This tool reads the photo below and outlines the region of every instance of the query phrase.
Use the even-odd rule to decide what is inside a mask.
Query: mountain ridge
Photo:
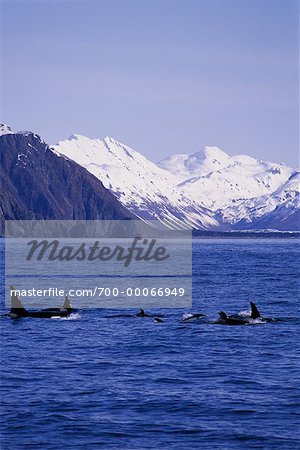
[[[176,187],[176,177],[172,174],[158,166],[130,147],[109,137],[102,139],[93,139],[80,135],[72,136],[52,147],[55,153],[64,155],[80,164],[101,180],[106,188],[110,189],[123,205],[139,217],[147,220],[158,219],[170,228],[194,228],[205,229],[216,228],[218,224],[210,210],[204,207],[201,203],[195,202],[182,194]]]
[[[157,219],[171,229],[191,228],[206,231],[213,230],[253,230],[257,229],[300,230],[300,203],[299,172],[285,165],[256,159],[247,155],[230,156],[219,148],[206,146],[202,150],[189,154],[172,155],[156,164],[135,150],[107,135],[104,139],[93,139],[79,134],[75,134],[53,146],[48,146],[40,136],[30,131],[14,133],[7,125],[1,124],[0,129],[0,144],[6,151],[1,151],[2,167],[1,182],[9,195],[1,194],[2,205],[2,218],[16,216],[23,218],[52,217],[50,211],[43,211],[42,201],[29,205],[34,196],[34,187],[38,186],[41,197],[47,205],[52,207],[61,218],[65,216],[86,217],[85,208],[90,207],[91,200],[86,196],[81,194],[84,190],[83,181],[92,189],[94,205],[91,211],[86,215],[90,218],[100,218],[101,214],[97,209],[94,194],[102,195],[122,217],[137,217],[145,221]],[[65,197],[62,205],[56,202],[59,196],[51,198],[48,182],[50,177],[52,183],[56,180],[64,192],[73,191],[70,199]],[[14,164],[7,165],[10,152],[14,154]],[[81,191],[74,195],[78,181]],[[20,184],[25,194],[20,197]],[[57,171],[58,181],[54,173],[54,165]],[[45,177],[41,180],[40,169]],[[18,173],[19,181],[14,175]]]
[[[200,229],[222,229],[261,228],[262,218],[261,211],[264,210],[265,215],[279,213],[278,206],[283,210],[283,201],[276,193],[296,171],[286,165],[257,159],[246,155],[230,156],[219,148],[206,146],[200,151],[190,154],[173,155],[155,164],[136,151],[110,137],[103,139],[93,139],[77,134],[76,144],[70,138],[51,147],[59,154],[63,154],[83,165],[104,183],[118,198],[124,206],[143,219],[155,218],[169,223],[171,227],[177,225],[174,216],[179,218],[184,225]],[[290,187],[295,199],[287,198],[285,204],[286,219],[282,222],[282,217],[277,221],[280,229],[285,226],[283,222],[300,230],[298,205],[300,192],[298,178],[294,178]],[[276,226],[276,218],[272,217],[272,227]],[[264,228],[268,228],[268,221],[265,217]],[[290,213],[294,219],[287,219]]]

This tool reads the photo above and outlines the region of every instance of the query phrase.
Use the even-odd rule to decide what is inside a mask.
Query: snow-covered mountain
[[[202,175],[203,176],[221,169],[227,166],[230,158],[227,154],[217,147],[211,147],[207,146],[203,149],[193,154],[185,154],[173,155],[164,159],[158,163],[158,166],[174,174],[180,182]]]
[[[109,189],[116,195],[120,202],[136,215],[145,220],[153,218],[159,219],[171,228],[190,227],[201,229],[240,229],[257,228],[300,229],[299,182],[295,171],[283,164],[262,161],[245,155],[231,156],[216,147],[206,147],[202,150],[192,154],[173,155],[156,164],[129,147],[109,137],[102,140],[94,139],[79,135],[73,135],[68,139],[60,142],[52,148],[55,153],[64,155],[81,165],[101,180],[105,187]]]
[[[178,185],[186,195],[197,201],[202,201],[207,207],[216,212],[216,217],[222,227],[233,229],[248,229],[275,228],[281,230],[295,230],[300,229],[300,194],[299,173],[286,165],[259,160],[246,155],[230,156],[216,147],[205,147],[202,151],[189,155],[174,155],[160,162],[159,166],[163,167],[176,175],[181,181]]]
[[[296,230],[300,228],[300,196],[299,192],[300,180],[300,172],[295,170],[286,182],[277,189],[273,193],[243,200],[237,200],[230,205],[218,211],[219,219],[221,223],[228,224],[234,229],[257,228],[275,228],[278,230]]]
[[[214,217],[214,213],[204,207],[201,202],[195,201],[184,194],[181,189],[177,187],[178,182],[175,175],[159,167],[131,148],[109,137],[102,140],[94,139],[79,135],[74,135],[52,147],[57,154],[62,154],[81,165],[102,181],[105,187],[111,190],[122,204],[136,215],[146,220],[157,219],[170,228],[187,228],[210,229],[217,227],[218,223]]]
[[[289,177],[294,170],[282,164],[261,161],[246,155],[232,156],[231,157],[221,150],[215,147],[206,147],[201,151],[187,156],[183,160],[183,155],[179,155],[183,163],[181,167],[178,159],[174,156],[159,163],[159,166],[168,169],[172,174],[176,172],[179,179],[183,180],[178,185],[185,194],[199,202],[203,201],[207,207],[215,211],[220,208],[227,206],[239,199],[247,199],[264,195],[270,194],[280,187]],[[175,162],[174,166],[171,161]]]

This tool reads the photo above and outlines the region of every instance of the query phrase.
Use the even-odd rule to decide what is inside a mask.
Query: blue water
[[[2,429],[1,450],[34,449],[52,450],[65,449],[177,449],[233,449],[237,448],[294,449],[300,448],[299,428],[300,400],[299,390],[300,374],[299,342],[300,314],[298,275],[299,245],[293,240],[200,240],[194,242],[193,263],[193,311],[206,313],[211,321],[221,309],[231,314],[248,308],[250,299],[255,301],[265,316],[279,318],[279,322],[248,326],[223,326],[202,321],[181,323],[182,310],[158,311],[165,314],[165,323],[155,324],[152,319],[131,317],[106,318],[119,312],[110,310],[83,311],[76,320],[1,319],[2,349],[1,377],[2,387]]]

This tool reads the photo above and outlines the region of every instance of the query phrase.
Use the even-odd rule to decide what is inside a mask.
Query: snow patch
[[[0,136],[9,134],[13,134],[12,130],[11,129],[8,125],[2,123],[1,125],[0,123]]]

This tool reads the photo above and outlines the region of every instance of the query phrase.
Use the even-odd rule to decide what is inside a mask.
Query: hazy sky
[[[47,142],[53,144],[73,133],[102,138],[109,135],[131,146],[155,161],[174,153],[188,153],[196,151],[206,145],[217,145],[230,154],[246,153],[261,158],[298,166],[298,2],[293,0],[181,0],[118,1],[84,0],[38,0],[26,1],[2,0],[1,55],[2,70],[1,91],[1,120],[9,124],[15,130],[33,130],[42,135]]]

